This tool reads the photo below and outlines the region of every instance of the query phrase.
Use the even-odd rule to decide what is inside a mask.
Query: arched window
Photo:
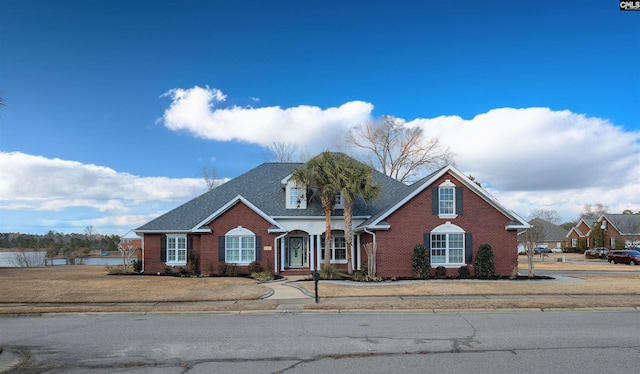
[[[465,261],[465,231],[458,226],[448,222],[435,228],[430,234],[430,253],[432,266],[460,265],[464,265]]]
[[[225,261],[229,263],[246,264],[256,260],[256,237],[253,232],[240,226],[239,227],[231,230],[225,234]]]

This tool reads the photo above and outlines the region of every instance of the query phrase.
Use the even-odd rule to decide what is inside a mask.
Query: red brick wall
[[[516,231],[506,231],[505,226],[511,220],[504,215],[465,186],[451,175],[446,174],[432,185],[436,187],[448,179],[459,187],[463,187],[463,214],[453,219],[441,219],[436,215],[432,215],[432,187],[427,188],[385,220],[391,225],[390,231],[377,231],[376,239],[378,244],[377,263],[377,274],[386,277],[406,277],[413,276],[413,270],[411,262],[414,245],[423,243],[423,234],[428,233],[440,225],[448,221],[460,227],[467,233],[472,233],[473,262],[475,260],[479,245],[486,242],[492,246],[497,275],[509,276],[517,265],[517,240]],[[458,267],[447,269],[447,276],[457,276]],[[471,273],[474,274],[474,266],[470,266]]]
[[[218,260],[218,237],[223,236],[229,231],[240,226],[251,231],[257,236],[261,236],[262,246],[273,246],[273,242],[274,236],[269,234],[268,230],[271,224],[243,203],[239,202],[212,222],[209,226],[212,230],[214,234],[203,234],[202,239],[201,265],[208,259],[211,267],[211,274],[217,273],[219,261]],[[273,251],[264,251],[263,249],[261,263],[263,268],[267,269],[267,260],[272,268],[274,262]],[[242,274],[248,273],[246,265],[239,268]]]
[[[257,236],[261,236],[262,246],[272,246],[274,236],[268,233],[268,228],[272,225],[244,204],[239,202],[224,213],[209,225],[213,233],[205,233],[193,235],[193,249],[198,259],[199,271],[203,274],[216,274],[218,270],[218,237],[223,236],[229,231],[240,226],[251,231]],[[166,264],[160,260],[160,241],[166,239],[165,234],[145,234],[144,238],[145,248],[145,273],[153,273],[162,272]],[[267,262],[273,267],[273,251],[262,251],[261,265],[267,269]],[[240,273],[247,274],[247,266],[241,266]]]

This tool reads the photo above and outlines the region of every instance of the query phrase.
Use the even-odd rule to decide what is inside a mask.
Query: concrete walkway
[[[269,294],[262,298],[264,299],[278,302],[276,310],[284,312],[300,312],[304,310],[304,303],[314,298],[314,295],[308,293],[308,291],[292,283],[298,280],[308,278],[306,277],[294,277],[296,276],[265,284],[273,291]]]

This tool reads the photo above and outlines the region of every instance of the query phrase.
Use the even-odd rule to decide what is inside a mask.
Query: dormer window
[[[338,193],[340,194],[336,194],[334,200],[334,208],[337,209],[343,209],[344,207],[344,203],[342,193]]]
[[[304,192],[302,188],[298,187],[290,187],[289,196],[289,205],[299,207],[304,197]]]
[[[285,195],[286,209],[307,209],[307,204],[306,187],[297,184],[290,178],[286,181],[285,188]]]

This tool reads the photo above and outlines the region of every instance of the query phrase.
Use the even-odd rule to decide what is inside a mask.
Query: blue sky
[[[617,1],[312,1],[207,1],[1,0],[0,5],[0,93],[6,103],[0,115],[0,232],[80,232],[90,224],[100,233],[123,233],[207,190],[200,175],[200,166],[215,165],[220,179],[234,177],[265,161],[265,146],[275,141],[292,142],[309,154],[331,148],[337,137],[365,120],[389,114],[404,120],[407,126],[420,126],[452,149],[458,169],[472,174],[503,203],[525,218],[535,208],[556,209],[566,221],[576,218],[585,203],[603,202],[615,213],[640,207],[640,12],[622,12]]]

